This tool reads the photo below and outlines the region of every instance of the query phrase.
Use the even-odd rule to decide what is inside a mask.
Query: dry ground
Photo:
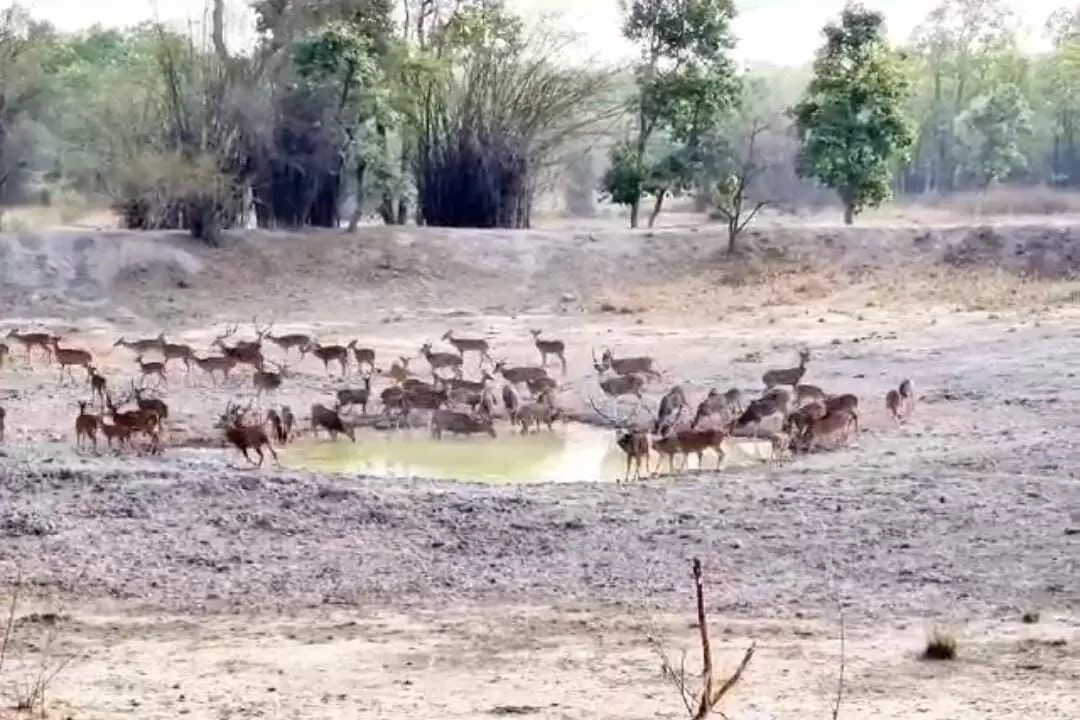
[[[57,384],[54,369],[29,369],[18,355],[0,374],[9,427],[0,467],[0,558],[9,582],[20,565],[27,597],[4,678],[23,678],[40,655],[78,654],[50,688],[55,714],[77,717],[480,717],[514,715],[544,718],[677,717],[683,710],[645,639],[654,634],[676,649],[693,638],[689,557],[705,560],[721,659],[733,665],[751,637],[761,650],[729,707],[732,718],[826,716],[835,679],[839,607],[847,619],[848,716],[888,718],[1077,717],[1080,676],[1080,510],[1075,423],[1080,404],[1073,366],[1080,347],[1075,301],[1079,226],[1002,227],[767,228],[734,260],[716,254],[720,236],[708,227],[631,234],[604,228],[509,234],[417,231],[234,236],[222,250],[199,249],[183,238],[59,232],[0,238],[0,298],[11,308],[5,326],[43,324],[94,350],[114,383],[131,376],[131,354],[109,347],[117,335],[158,331],[205,345],[225,320],[275,319],[276,329],[311,328],[327,339],[360,337],[376,346],[382,364],[451,328],[488,335],[500,356],[532,362],[529,326],[563,337],[572,349],[564,404],[579,411],[596,386],[587,367],[592,346],[655,354],[669,381],[684,382],[695,400],[713,385],[756,391],[765,367],[787,366],[803,344],[814,353],[807,381],[863,398],[865,429],[855,447],[799,460],[784,468],[658,479],[628,487],[609,484],[503,487],[235,470],[235,459],[218,449],[172,448],[160,459],[73,454],[70,419],[85,387]],[[246,381],[222,390],[175,373],[168,394],[178,441],[204,437],[228,397],[250,392]],[[341,385],[308,360],[279,399],[302,408]],[[885,418],[881,396],[906,376],[923,397],[912,420],[897,428]],[[936,625],[958,634],[961,660],[932,665],[916,659],[927,632]],[[1040,623],[1019,622],[1029,610],[1040,610]]]

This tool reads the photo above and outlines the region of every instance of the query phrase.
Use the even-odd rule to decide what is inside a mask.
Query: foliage
[[[735,12],[731,0],[631,0],[626,8],[622,34],[638,47],[639,59],[635,69],[636,91],[634,106],[636,125],[632,137],[622,146],[616,159],[624,165],[610,179],[619,184],[604,182],[604,190],[621,204],[630,205],[632,228],[637,226],[639,204],[643,193],[654,190],[658,209],[665,193],[687,186],[693,177],[698,148],[704,134],[734,105],[739,85],[734,65],[728,55],[735,43],[729,27]],[[648,167],[648,141],[657,130],[665,132],[671,141],[684,146],[681,150],[663,155],[658,164]]]
[[[1031,112],[1026,100],[1017,86],[1010,83],[997,86],[989,96],[975,99],[971,106],[959,119],[960,135],[965,148],[963,167],[977,185],[985,187],[1003,180],[1016,171],[1026,168],[1026,159],[1020,148],[1021,141],[1032,133]]]
[[[815,72],[803,99],[791,110],[801,144],[798,160],[800,174],[813,177],[838,192],[845,209],[845,222],[850,223],[855,215],[867,207],[877,206],[890,196],[890,167],[895,158],[904,156],[912,142],[912,135],[902,111],[906,82],[884,39],[884,20],[882,14],[850,4],[842,13],[840,23],[825,26],[826,41],[814,65]]]

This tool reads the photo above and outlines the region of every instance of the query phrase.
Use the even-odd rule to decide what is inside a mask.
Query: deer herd
[[[73,367],[84,369],[90,399],[79,401],[74,423],[76,447],[98,450],[100,438],[111,451],[133,446],[133,438],[144,437],[152,454],[161,452],[170,409],[163,399],[146,395],[146,382],[153,381],[158,394],[168,387],[170,364],[179,362],[188,376],[197,367],[218,388],[241,364],[250,368],[253,396],[245,406],[229,400],[214,426],[225,440],[256,467],[262,466],[265,449],[277,463],[277,447],[288,444],[298,433],[296,417],[288,405],[262,410],[262,397],[275,394],[292,374],[286,362],[294,352],[301,363],[310,356],[321,362],[324,372],[346,378],[355,364],[360,384],[337,389],[332,400],[310,405],[310,432],[315,437],[324,430],[332,441],[342,436],[356,442],[354,409],[366,416],[376,397],[383,408],[374,418],[401,428],[418,411],[424,412],[432,437],[481,434],[496,437],[495,419],[500,407],[509,424],[526,434],[568,418],[556,399],[563,386],[547,372],[552,360],[558,361],[563,376],[567,373],[566,344],[561,340],[543,337],[541,330],[530,330],[540,364],[513,366],[493,356],[489,340],[446,333],[441,337],[454,351],[437,351],[429,341],[419,347],[419,356],[429,365],[430,381],[415,374],[410,367],[413,358],[398,356],[385,371],[376,366],[376,351],[353,340],[346,344],[323,344],[309,333],[273,334],[272,323],[260,327],[256,317],[254,340],[237,340],[238,323],[227,326],[202,354],[187,344],[169,342],[163,331],[155,337],[136,339],[118,338],[112,345],[132,352],[136,379],[119,385],[127,390],[117,397],[113,383],[100,371],[90,350],[64,345],[62,337],[46,332],[8,331],[5,338],[21,346],[27,362],[33,364],[35,354],[58,367],[58,380],[75,382]],[[696,455],[700,469],[705,449],[717,454],[717,468],[723,462],[725,439],[749,435],[766,438],[771,445],[770,459],[778,464],[796,453],[831,447],[858,432],[858,398],[852,394],[829,394],[816,385],[802,384],[811,355],[803,349],[796,367],[768,370],[761,376],[764,392],[744,405],[740,390],[709,390],[693,412],[681,384],[668,389],[646,426],[632,424],[587,399],[594,411],[616,429],[616,445],[626,458],[625,479],[650,471],[650,455],[667,456],[670,472],[675,470],[675,456]],[[646,385],[663,380],[650,356],[618,357],[606,350],[591,357],[600,392],[616,409],[625,398],[636,399],[634,414],[640,409]],[[885,408],[894,422],[903,420],[914,409],[914,391],[909,379],[885,394]],[[480,379],[465,379],[468,356],[474,355]],[[0,370],[11,355],[9,344],[0,341]],[[273,361],[265,355],[266,344],[275,345],[283,361]],[[376,375],[390,383],[375,396],[371,384]],[[0,438],[3,442],[7,412],[0,406]]]

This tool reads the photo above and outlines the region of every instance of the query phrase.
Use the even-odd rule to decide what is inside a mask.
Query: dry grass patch
[[[947,661],[956,660],[958,652],[958,643],[954,636],[939,629],[935,629],[928,638],[923,652],[921,657],[926,660]]]

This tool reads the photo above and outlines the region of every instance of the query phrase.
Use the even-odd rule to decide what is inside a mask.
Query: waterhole
[[[616,446],[614,430],[575,423],[555,427],[553,432],[543,431],[523,435],[504,426],[497,426],[498,437],[485,436],[432,438],[425,428],[391,432],[357,428],[356,443],[340,438],[336,440],[304,438],[290,445],[282,457],[283,464],[298,469],[398,478],[430,478],[489,483],[609,482],[623,478],[626,458]],[[721,468],[759,464],[770,456],[768,442],[728,439],[725,443],[725,459]],[[703,455],[704,469],[715,469],[717,457],[711,450]],[[690,470],[698,469],[696,457],[691,454],[686,464]],[[650,463],[654,470],[660,459],[654,454]],[[668,472],[668,466],[665,459],[661,471]]]

